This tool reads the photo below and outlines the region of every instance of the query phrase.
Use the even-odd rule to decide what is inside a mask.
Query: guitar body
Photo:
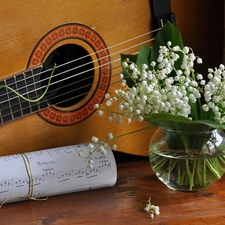
[[[113,95],[114,90],[120,87],[119,78],[119,74],[121,70],[119,58],[121,53],[134,53],[138,51],[142,42],[149,41],[152,35],[149,34],[134,40],[126,43],[127,40],[146,33],[152,29],[152,19],[150,11],[150,4],[148,0],[134,1],[120,1],[114,0],[109,2],[97,0],[83,1],[76,0],[72,1],[67,0],[63,1],[54,0],[50,1],[38,1],[20,2],[12,1],[4,1],[0,9],[0,63],[1,67],[0,74],[0,80],[5,79],[41,63],[45,63],[55,50],[65,45],[69,48],[74,46],[78,46],[74,51],[81,49],[93,55],[91,58],[94,66],[99,63],[101,67],[101,62],[95,63],[96,59],[98,60],[100,56],[95,53],[98,48],[94,49],[94,43],[93,46],[87,36],[83,38],[76,33],[64,35],[59,39],[48,45],[47,40],[52,34],[60,34],[61,30],[66,31],[67,27],[72,30],[84,28],[85,35],[89,30],[92,35],[96,34],[101,44],[108,46],[108,51],[105,52],[107,56],[107,61],[111,60],[111,64],[107,64],[107,81],[110,85],[107,89],[107,83],[101,95],[107,91]],[[129,125],[123,124],[118,126],[113,122],[110,123],[106,121],[106,117],[99,117],[96,112],[92,110],[93,102],[92,95],[86,97],[79,102],[71,103],[67,106],[63,105],[59,107],[50,102],[47,108],[34,113],[29,114],[5,123],[0,126],[1,133],[0,138],[0,155],[6,155],[39,150],[82,143],[90,142],[93,135],[99,137],[100,140],[104,140],[109,132],[113,132],[114,135],[125,133],[147,126],[149,123],[144,123],[134,122]],[[117,141],[119,151],[140,155],[148,155],[148,150],[149,140],[155,128],[153,128],[124,137]],[[86,117],[82,115],[82,110],[86,107],[92,108]],[[76,119],[67,123],[61,119],[65,115]],[[101,79],[98,71],[94,71],[94,75]],[[43,44],[47,45],[46,49],[42,49]],[[80,110],[81,117],[75,112]],[[93,78],[94,83],[99,81]],[[136,47],[129,49],[134,44]],[[98,99],[102,100],[102,96]],[[38,58],[38,51],[40,54]]]
[[[67,92],[67,85],[63,88],[59,98],[53,101],[51,97],[45,99],[47,106],[19,118],[13,117],[5,122],[0,116],[0,156],[33,151],[75,144],[90,142],[93,135],[99,137],[100,140],[104,140],[109,132],[117,135],[133,131],[149,125],[148,123],[133,122],[129,125],[125,124],[117,125],[113,122],[107,122],[106,117],[99,117],[93,108],[93,104],[103,100],[104,95],[107,91],[111,94],[121,86],[118,82],[121,70],[120,61],[120,53],[128,54],[138,52],[142,42],[151,45],[150,39],[156,34],[146,34],[153,29],[154,31],[150,0],[119,0],[105,1],[95,0],[83,1],[79,0],[23,1],[10,0],[2,2],[0,9],[0,83],[8,79],[15,80],[19,77],[14,74],[19,74],[28,68],[32,68],[41,64],[47,68],[54,64],[55,59],[57,64],[70,62],[72,53],[75,59],[81,57],[86,54],[90,56],[87,60],[78,65],[85,65],[91,61],[91,68],[87,66],[87,71],[91,70],[92,74],[86,75],[84,66],[81,74],[82,82],[70,87],[67,96],[62,92]],[[210,4],[202,0],[190,0],[187,5],[185,0],[171,0],[172,12],[176,14],[177,25],[182,34],[186,44],[193,47],[199,56],[203,58],[206,66],[214,66],[221,62],[223,25],[217,22],[223,20],[223,0],[215,1],[213,12]],[[120,138],[116,141],[119,151],[139,155],[148,155],[148,148],[151,136],[156,128],[152,128]],[[4,106],[0,99],[0,111],[2,115]],[[88,88],[83,91],[82,87],[86,86],[85,78],[87,78]],[[63,104],[57,102],[63,102],[68,99],[73,99]],[[59,77],[56,85],[61,86]],[[199,16],[199,8],[201,8],[201,16]],[[209,13],[214,15],[209,18]],[[77,98],[80,94],[84,97]],[[26,73],[21,74],[26,77]],[[64,76],[63,80],[68,77]]]

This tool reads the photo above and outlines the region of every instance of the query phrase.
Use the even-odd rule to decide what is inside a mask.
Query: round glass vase
[[[204,190],[217,181],[222,177],[225,171],[225,133],[221,130],[204,129],[204,130],[189,127],[186,129],[172,129],[159,127],[153,135],[150,143],[149,156],[152,169],[161,182],[162,182],[174,191],[185,191],[187,192],[200,191]]]

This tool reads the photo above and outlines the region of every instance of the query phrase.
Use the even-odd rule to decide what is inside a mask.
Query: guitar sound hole
[[[94,77],[94,68],[92,60],[88,52],[82,47],[78,45],[72,44],[68,44],[59,47],[51,53],[44,63],[44,70],[51,69],[56,62],[57,67],[52,78],[50,86],[45,96],[50,104],[59,107],[69,107],[74,105],[84,99],[90,91],[93,83]],[[44,88],[48,82],[48,79],[50,75],[50,72],[45,74],[40,78],[43,80],[42,85]]]

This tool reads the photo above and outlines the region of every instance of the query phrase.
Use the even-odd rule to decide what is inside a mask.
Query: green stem
[[[170,158],[169,163],[168,171],[164,179],[167,180],[169,177],[172,171],[177,163],[177,160],[171,159]]]
[[[196,184],[195,180],[196,166],[196,162],[197,164],[196,160],[193,160],[193,167],[191,179],[191,184],[194,186]]]
[[[160,156],[161,158],[161,160],[156,163],[153,167],[153,170],[156,172],[160,171],[160,169],[162,169],[166,163],[167,163],[169,159],[168,158],[164,158]],[[156,157],[157,158],[152,158],[153,162],[154,161],[158,158]]]
[[[150,126],[149,126],[136,130],[126,133],[122,134],[117,136],[112,139],[109,139],[105,142],[107,143],[111,141],[117,140],[117,139],[122,137],[125,136],[135,133],[148,129],[153,127],[153,125],[152,125]]]
[[[106,144],[112,141],[118,140],[117,139],[122,137],[125,136],[138,132],[148,129],[153,127],[153,125],[149,125],[151,126],[144,127],[140,129],[136,130],[126,133],[119,135],[111,139],[106,139],[106,141],[102,142],[97,146],[96,147],[88,156],[82,157],[83,158],[87,160],[89,160],[94,152],[96,151],[100,151],[100,147],[103,146],[105,145],[103,144]]]
[[[222,163],[223,164],[225,164],[225,160],[223,156],[222,156],[218,158]]]
[[[122,66],[124,71],[128,74],[129,77],[136,85],[137,83],[136,79],[134,79],[129,71],[129,70],[128,66],[126,69],[124,66]],[[133,63],[131,61],[127,61],[127,63]]]
[[[219,177],[221,177],[219,173],[213,166],[214,163],[214,165],[217,163],[213,162],[213,159],[210,160],[206,159],[205,162],[206,160],[206,164],[207,166],[214,175],[219,179],[221,178]]]
[[[201,186],[203,186],[202,175],[202,170],[201,165],[200,167],[198,162],[197,170],[196,171],[196,175],[197,183]]]
[[[187,180],[189,184],[190,190],[192,190],[193,185],[194,187],[193,177],[194,177],[193,173],[191,173],[190,169],[189,165],[190,167],[189,162],[191,160],[186,159],[185,162],[186,167],[185,167],[187,172],[188,180]],[[194,165],[196,163],[194,159]]]
[[[54,64],[51,74],[49,78],[48,83],[45,90],[41,96],[36,99],[29,99],[25,97],[10,87],[6,85],[0,85],[0,88],[6,88],[10,90],[16,94],[18,96],[24,100],[32,103],[40,101],[45,95],[47,92],[50,85],[51,80],[56,67],[56,64]]]
[[[202,186],[205,187],[206,187],[207,179],[207,175],[206,177],[207,172],[206,167],[206,160],[203,160],[203,170],[202,174],[203,172],[202,177]]]

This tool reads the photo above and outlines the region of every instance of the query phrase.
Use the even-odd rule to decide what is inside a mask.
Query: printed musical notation
[[[81,145],[76,145],[50,149],[14,155],[0,157],[0,204],[9,198],[8,202],[20,201],[27,199],[29,192],[32,198],[40,198],[55,195],[81,191],[99,188],[112,186],[116,183],[117,175],[117,171],[115,159],[109,146],[107,148],[107,155],[103,156],[100,152],[95,152],[92,157],[94,158],[93,168],[87,167],[85,160],[77,154],[82,150],[83,155],[87,155],[89,150],[87,144],[79,144]]]

